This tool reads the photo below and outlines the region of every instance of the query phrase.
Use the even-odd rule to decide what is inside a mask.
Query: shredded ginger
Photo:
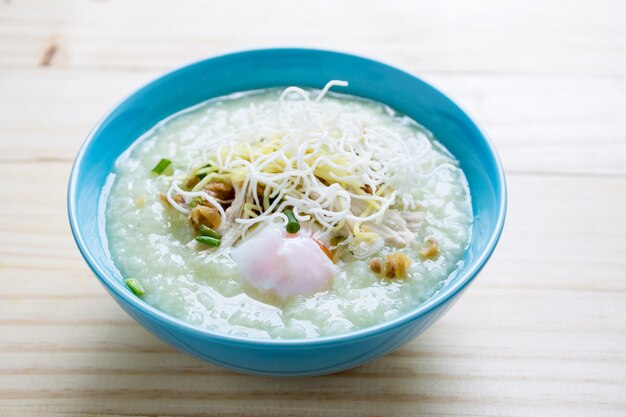
[[[365,248],[356,257],[366,257],[379,250],[385,243],[375,232],[360,229],[363,222],[380,223],[388,210],[396,204],[407,210],[414,209],[415,204],[410,193],[401,191],[391,185],[391,178],[421,156],[409,153],[404,139],[382,126],[369,127],[366,118],[355,115],[344,116],[334,102],[322,100],[330,88],[335,86],[344,87],[349,84],[344,81],[332,80],[312,99],[307,91],[297,87],[287,87],[280,96],[277,114],[259,114],[252,103],[248,112],[249,124],[227,139],[208,144],[203,157],[194,162],[188,172],[176,176],[167,194],[169,203],[183,213],[191,212],[187,205],[181,204],[173,197],[180,194],[187,203],[199,196],[218,209],[223,220],[220,229],[224,234],[222,247],[227,247],[244,237],[254,226],[264,222],[279,222],[286,225],[285,209],[292,209],[297,220],[307,225],[316,239],[332,243],[331,250],[343,244],[353,248]],[[213,181],[229,182],[235,190],[234,200],[219,200],[205,191],[204,187]],[[202,178],[189,189],[184,189],[184,179],[191,174]],[[430,149],[429,141],[424,140],[425,146],[424,153]]]

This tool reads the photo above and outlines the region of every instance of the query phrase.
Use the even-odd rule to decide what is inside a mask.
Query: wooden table
[[[626,416],[626,1],[596,0],[592,2],[544,1],[337,2],[160,0],[156,1],[3,0],[0,7],[0,416],[205,416],[424,415],[449,416]],[[163,344],[130,319],[108,296],[82,260],[71,237],[66,216],[66,185],[72,160],[87,133],[101,115],[126,94],[162,72],[192,60],[232,50],[277,45],[295,45],[333,48],[368,55],[408,69],[448,92],[481,122],[496,143],[508,174],[510,210],[503,238],[489,265],[450,313],[418,339],[383,359],[337,375],[304,379],[274,379],[244,376],[201,363]]]

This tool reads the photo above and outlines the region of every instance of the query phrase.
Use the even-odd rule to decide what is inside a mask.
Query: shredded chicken
[[[386,244],[392,245],[398,247],[406,247],[414,241],[415,237],[414,233],[420,225],[423,218],[423,214],[419,212],[404,211],[400,211],[396,209],[390,209],[383,218],[381,223],[377,224],[373,222],[367,223],[361,226],[361,230],[365,232],[373,232],[378,234],[384,239]]]
[[[407,224],[407,228],[413,232],[418,231],[424,219],[424,211],[401,211],[400,214]]]
[[[243,209],[243,205],[245,201],[245,193],[241,192],[241,184],[235,183],[233,184],[235,197],[231,204],[225,211],[225,216],[224,223],[231,225],[224,232],[222,238],[222,247],[230,247],[240,238],[242,226],[236,223],[235,219],[240,217]]]

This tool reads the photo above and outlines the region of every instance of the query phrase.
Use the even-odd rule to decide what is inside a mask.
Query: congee
[[[391,320],[424,303],[448,281],[460,265],[470,237],[472,221],[471,202],[466,179],[456,159],[420,124],[380,103],[353,96],[328,92],[329,88],[347,86],[345,81],[330,81],[322,91],[293,87],[252,91],[213,99],[169,117],[144,134],[116,163],[106,201],[106,233],[112,258],[129,288],[149,304],[188,323],[220,333],[255,338],[313,338],[341,334]]]

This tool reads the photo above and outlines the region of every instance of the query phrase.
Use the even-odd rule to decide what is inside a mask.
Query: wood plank
[[[626,215],[626,1],[600,0],[588,3],[549,0],[540,2],[447,0],[442,2],[319,1],[306,3],[269,0],[265,2],[186,0],[83,1],[0,0],[0,346],[0,417],[35,416],[330,416],[623,416],[626,409]],[[508,220],[500,245],[488,265],[453,309],[425,334],[392,354],[355,369],[326,377],[277,379],[243,376],[195,360],[162,343],[127,316],[106,293],[80,257],[68,228],[65,197],[70,165],[84,137],[103,113],[128,93],[164,71],[193,60],[233,50],[279,45],[306,46],[345,50],[383,60],[420,75],[448,93],[475,117],[496,143],[507,171],[510,194]]]
[[[112,107],[126,95],[150,80],[155,76],[157,72],[143,71],[126,71],[122,72],[90,70],[86,71],[60,71],[46,68],[37,70],[0,70],[0,158],[21,160],[58,159],[70,160],[74,158],[82,142],[92,128],[108,109]]]
[[[626,175],[626,86],[626,77],[580,77],[563,75],[559,77],[545,76],[523,77],[503,76],[442,76],[425,74],[425,78],[447,93],[469,112],[486,131],[497,147],[507,172],[559,173],[563,174]]]
[[[1,334],[6,336],[0,358],[0,370],[6,378],[0,386],[4,405],[13,410],[42,411],[43,406],[58,413],[97,413],[105,409],[114,414],[205,415],[228,412],[252,416],[258,406],[274,408],[278,416],[318,411],[330,415],[344,415],[349,410],[345,399],[350,397],[351,411],[382,410],[391,402],[401,402],[403,407],[388,410],[384,415],[408,415],[418,404],[434,415],[527,415],[540,410],[550,410],[555,415],[582,415],[601,410],[603,415],[619,415],[626,357],[622,347],[626,341],[623,331],[582,333],[574,320],[566,320],[567,325],[544,332],[518,329],[514,324],[518,317],[535,324],[535,319],[528,316],[528,306],[519,293],[503,291],[493,293],[472,289],[443,321],[418,339],[390,356],[350,371],[322,378],[280,380],[242,376],[200,363],[165,346],[137,326],[74,325],[61,329],[43,322],[37,326],[0,326]],[[542,299],[546,311],[557,305],[568,305],[572,300],[549,297]],[[67,310],[68,315],[85,313],[85,306],[72,304]],[[492,328],[495,311],[504,328]],[[502,302],[485,315],[494,299]],[[621,308],[613,317],[614,323],[620,320]],[[41,349],[41,339],[46,339],[46,349]],[[106,403],[114,395],[116,404]],[[535,310],[535,314],[545,317],[543,312]],[[113,304],[108,298],[102,304]]]
[[[496,144],[508,172],[565,173],[604,175],[626,175],[626,98],[626,77],[582,77],[522,76],[440,75],[428,73],[425,78],[446,91],[472,114],[486,130]],[[46,68],[42,69],[0,69],[0,160],[55,159],[71,160],[91,128],[104,113],[124,96],[156,76],[158,71],[67,69]]]
[[[375,0],[336,3],[328,0],[303,4],[278,0],[268,2],[180,0],[174,8],[169,1],[102,2],[71,0],[48,3],[35,0],[13,0],[0,3],[0,62],[5,64],[116,67],[168,67],[206,56],[244,48],[283,45],[293,45],[348,50],[381,58],[418,72],[422,71],[611,74],[626,74],[626,30],[623,24],[626,17],[626,4],[619,0],[599,0],[592,3],[577,3],[575,8],[565,0],[544,1],[540,3],[508,1],[467,2],[460,0],[447,1],[445,7],[435,2],[387,2],[383,7]]]
[[[130,415],[258,415],[260,408],[277,416],[302,415],[431,415],[518,416],[536,414],[559,416],[619,415],[626,404],[623,388],[626,384],[626,285],[622,277],[626,265],[620,251],[626,246],[626,178],[509,175],[511,197],[508,224],[496,254],[463,298],[441,322],[401,350],[373,363],[330,377],[282,380],[242,376],[201,363],[170,348],[136,325],[105,293],[83,263],[65,225],[65,187],[70,164],[66,162],[8,163],[0,164],[0,186],[6,198],[0,208],[0,355],[0,410],[7,410],[8,415],[80,415],[91,414]],[[46,206],[46,217],[36,215],[40,206]]]

